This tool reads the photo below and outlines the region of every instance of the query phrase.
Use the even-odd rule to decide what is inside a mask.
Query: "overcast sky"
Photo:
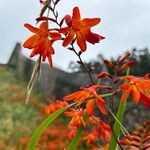
[[[107,58],[114,57],[122,53],[127,50],[131,49],[135,47],[139,49],[147,47],[150,48],[150,0],[88,0],[70,0],[72,1],[65,0],[61,0],[58,6],[58,10],[61,17],[68,13],[72,15],[72,8],[75,6],[79,6],[80,8],[82,18],[88,17],[90,18],[95,17],[99,17],[103,21],[92,30],[106,37],[107,38],[98,44],[94,45],[88,45],[87,52],[83,54],[83,59],[88,60],[96,58],[97,54],[101,53]],[[34,19],[38,16],[40,8],[41,7],[37,0],[1,0],[0,5],[0,50],[1,54],[0,57],[0,62],[5,62],[8,58],[16,42],[18,41],[22,43],[25,39],[31,35],[30,32],[23,27],[23,24],[28,22],[35,25]],[[73,53],[65,49],[60,46],[61,43],[58,43],[55,47],[56,54],[53,58],[54,64],[56,66],[66,70],[70,61],[74,61],[77,60]],[[23,49],[22,52],[25,56],[29,56],[29,52],[31,51],[27,49]]]

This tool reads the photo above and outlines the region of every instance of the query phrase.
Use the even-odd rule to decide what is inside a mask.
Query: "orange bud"
[[[135,61],[131,60],[133,61],[129,61],[122,66],[117,72],[118,73],[120,73],[129,67],[133,66],[135,63]]]
[[[97,75],[97,78],[103,78],[108,77],[109,74],[107,72],[103,72],[103,71]]]
[[[130,55],[130,52],[126,52],[125,55],[118,60],[118,64],[120,64],[124,62]]]
[[[110,68],[114,70],[116,69],[114,65],[112,64],[113,63],[108,60],[104,60],[104,63]]]

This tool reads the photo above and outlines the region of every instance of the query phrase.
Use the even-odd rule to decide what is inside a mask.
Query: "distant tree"
[[[131,49],[131,59],[135,61],[136,63],[131,69],[131,71],[130,69],[131,74],[141,76],[148,72],[150,72],[150,52],[148,48],[143,49],[141,50],[137,50],[135,47],[132,51]],[[85,62],[86,65],[88,69],[91,69],[92,68],[94,73],[98,73],[105,70],[106,72],[106,70],[110,72],[111,75],[112,71],[112,70],[104,66],[103,63],[104,58],[102,54],[100,54],[94,59],[96,60],[92,60],[88,62]],[[73,62],[71,62],[69,66],[69,69],[71,69],[73,73],[74,72],[84,72],[84,69],[83,71],[82,66],[77,63]],[[116,64],[115,59],[113,58],[109,59],[112,61],[115,66]],[[122,56],[118,56],[118,60],[120,57]]]

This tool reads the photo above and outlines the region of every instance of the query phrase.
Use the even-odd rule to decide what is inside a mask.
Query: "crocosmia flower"
[[[92,129],[92,130],[84,135],[83,140],[86,140],[88,144],[89,145],[93,145],[96,141],[98,138],[98,134],[96,130]]]
[[[78,110],[74,109],[71,109],[71,111],[66,111],[65,114],[67,116],[72,117],[72,118],[68,126],[72,128],[79,128],[81,126],[86,126],[86,125],[83,118],[84,114],[84,110],[82,109]]]
[[[86,43],[86,41],[87,41],[92,44],[98,43],[100,40],[104,39],[104,37],[92,32],[91,31],[91,27],[95,26],[96,25],[100,22],[100,18],[87,18],[81,19],[80,12],[78,7],[76,7],[73,9],[73,13],[72,18],[70,15],[66,15],[65,18],[66,23],[68,27],[62,28],[58,31],[61,33],[63,33],[67,36],[66,37],[63,42],[63,46],[65,47],[71,43],[75,38],[77,42],[77,43],[83,53],[87,48]]]
[[[104,143],[106,143],[110,140],[111,136],[111,130],[110,126],[105,123],[104,121],[100,120],[99,119],[98,132],[100,138],[101,138]]]
[[[132,76],[126,76],[121,78],[123,80],[127,80],[128,82],[121,85],[120,89],[125,92],[124,93],[122,97],[121,96],[121,101],[123,101],[127,99],[129,95],[132,95],[133,99],[134,102],[136,103],[140,101],[147,106],[150,107],[150,80],[146,79],[148,78],[143,78]]]
[[[68,104],[65,100],[64,102],[59,100],[56,100],[55,102],[45,107],[44,112],[47,114],[51,114],[58,110],[59,109],[63,107],[68,106]]]
[[[103,114],[107,114],[107,112],[105,108],[105,103],[104,99],[103,99],[97,94],[96,90],[99,88],[108,88],[108,86],[97,85],[93,85],[93,86],[87,88],[85,87],[81,87],[81,90],[71,94],[64,97],[64,101],[65,100],[67,101],[72,100],[77,103],[78,106],[82,104],[83,102],[87,102],[86,105],[86,110],[89,115],[92,115],[93,113],[93,109],[95,104],[96,102],[96,104],[99,109]]]
[[[54,53],[54,50],[52,46],[53,42],[57,40],[61,39],[61,37],[59,33],[55,32],[50,32],[50,29],[48,29],[48,23],[46,22],[42,22],[39,28],[33,27],[33,26],[29,24],[25,24],[24,26],[29,30],[35,34],[33,35],[26,40],[23,45],[24,48],[33,49],[32,53],[31,53],[30,57],[32,57],[39,54],[42,58],[42,59],[44,62],[47,57],[49,62],[49,63],[52,67],[52,62],[51,55],[55,54]]]

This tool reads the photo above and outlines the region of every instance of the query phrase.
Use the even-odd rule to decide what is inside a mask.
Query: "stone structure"
[[[48,64],[44,63],[42,63],[41,68],[41,75],[38,82],[35,87],[35,90],[41,92],[43,92],[45,96],[46,95],[50,96],[51,95],[56,97],[57,98],[62,98],[62,96],[63,96],[71,92],[72,91],[76,91],[74,90],[79,89],[80,85],[83,85],[90,82],[89,78],[87,74],[80,73],[80,74],[73,73],[69,73],[62,70],[58,68],[49,68]],[[17,42],[11,54],[7,64],[6,65],[12,68],[19,74],[28,82],[30,79],[30,78],[35,62],[28,58],[27,58],[21,54],[21,44]]]

